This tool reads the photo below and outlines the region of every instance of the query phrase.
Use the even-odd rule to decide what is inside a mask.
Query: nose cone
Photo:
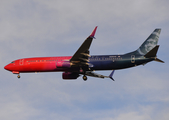
[[[10,70],[10,65],[9,64],[5,66],[4,69],[8,70],[9,72]]]

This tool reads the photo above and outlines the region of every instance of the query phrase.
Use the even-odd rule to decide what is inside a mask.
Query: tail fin
[[[161,30],[162,29],[155,29],[153,32],[145,41],[137,50],[137,52],[141,55],[145,55],[149,52],[157,45],[159,37]]]

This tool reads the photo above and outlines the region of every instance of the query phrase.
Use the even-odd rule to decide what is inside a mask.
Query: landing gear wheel
[[[83,78],[84,82],[85,81],[87,80],[87,76],[84,75]]]
[[[20,75],[17,76],[19,80],[20,76]]]

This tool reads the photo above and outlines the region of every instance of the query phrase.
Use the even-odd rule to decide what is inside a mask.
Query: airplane
[[[86,81],[88,76],[100,78],[109,78],[113,80],[114,82],[113,75],[115,70],[123,69],[133,67],[140,65],[144,65],[149,62],[154,61],[155,61],[163,63],[165,62],[159,59],[158,59],[156,55],[159,47],[159,45],[157,45],[161,29],[155,29],[150,35],[137,50],[125,54],[119,55],[92,55],[91,57],[89,49],[93,39],[95,39],[95,34],[97,29],[97,25],[91,34],[86,39],[75,53],[73,56],[69,56],[49,57],[44,57],[24,58],[13,61],[9,64],[3,68],[15,74],[19,75],[16,77],[20,78],[20,73],[29,73],[36,72],[34,73],[43,72],[63,72],[62,74],[62,78],[66,80],[71,80],[76,79],[80,76],[83,75],[83,80]],[[109,76],[107,76],[95,73],[96,72],[93,72],[98,70],[112,70],[112,71]]]

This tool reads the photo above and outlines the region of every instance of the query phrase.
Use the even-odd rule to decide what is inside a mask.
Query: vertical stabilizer
[[[148,53],[150,51],[157,45],[159,37],[161,30],[162,29],[155,29],[153,32],[145,41],[137,50],[137,51],[140,55],[144,55]]]

